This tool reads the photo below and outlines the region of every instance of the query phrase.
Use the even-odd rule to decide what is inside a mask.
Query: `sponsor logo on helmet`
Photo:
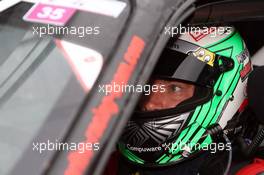
[[[159,146],[155,147],[135,147],[131,146],[128,144],[127,143],[127,148],[132,151],[139,152],[139,153],[144,152],[153,152],[160,151],[163,149]]]
[[[242,82],[246,80],[252,69],[251,64],[251,62],[249,61],[240,72],[240,76],[242,80]]]
[[[237,59],[240,64],[241,62],[241,64],[245,62],[245,60],[249,58],[249,54],[248,49],[244,49],[238,56],[237,54]]]
[[[211,66],[215,65],[214,64],[215,59],[215,55],[214,53],[202,48],[200,48],[194,52],[193,51],[193,55],[199,59],[200,60],[206,63]]]

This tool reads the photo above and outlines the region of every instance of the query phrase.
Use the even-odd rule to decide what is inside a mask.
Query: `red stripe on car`
[[[85,136],[86,138],[85,143],[94,143],[99,142],[101,138],[106,130],[109,123],[114,116],[118,114],[119,110],[119,107],[115,100],[122,98],[123,94],[122,92],[117,92],[111,91],[108,95],[104,97],[99,105],[92,110],[93,115],[91,121],[88,125],[86,129]],[[110,84],[112,85],[115,83],[121,85],[127,84],[133,72],[145,46],[144,40],[137,36],[133,36],[133,37],[125,54],[123,60],[119,65],[116,71]],[[63,175],[80,175],[84,174],[85,170],[88,166],[95,152],[86,150],[84,153],[79,153],[78,151],[70,152],[68,156],[68,164],[66,169]]]

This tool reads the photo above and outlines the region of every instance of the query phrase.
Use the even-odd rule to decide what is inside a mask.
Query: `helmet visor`
[[[192,52],[188,54],[179,52],[166,48],[161,57],[154,72],[153,76],[157,78],[164,79],[168,79],[184,81],[199,85],[201,86],[212,87],[219,74],[218,74],[215,64],[214,66],[215,55],[208,53],[208,55],[204,55],[206,51],[204,49],[200,49],[195,52]]]

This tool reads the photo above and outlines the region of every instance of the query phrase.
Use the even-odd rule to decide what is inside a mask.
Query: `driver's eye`
[[[171,90],[174,92],[178,92],[182,90],[179,86],[173,84],[173,85],[170,86]]]

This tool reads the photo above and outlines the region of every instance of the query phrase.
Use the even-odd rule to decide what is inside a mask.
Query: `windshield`
[[[32,6],[32,4],[22,3],[5,11],[0,13],[0,53],[0,120],[0,174],[7,174],[21,157],[27,147],[32,145],[33,139],[52,113],[54,114],[57,109],[70,108],[73,116],[91,87],[100,71],[101,63],[97,64],[98,70],[92,71],[93,80],[83,78],[82,74],[86,73],[82,67],[78,67],[80,61],[75,62],[72,58],[70,49],[80,48],[84,54],[91,53],[91,50],[85,50],[85,47],[76,45],[51,36],[40,37],[33,32],[33,27],[40,27],[41,25],[25,22],[22,18]],[[61,99],[61,96],[67,92],[68,98]],[[95,55],[100,58],[100,54],[94,51]],[[79,93],[74,93],[76,88]],[[91,62],[92,58],[87,55]],[[80,56],[81,53],[75,55]]]

